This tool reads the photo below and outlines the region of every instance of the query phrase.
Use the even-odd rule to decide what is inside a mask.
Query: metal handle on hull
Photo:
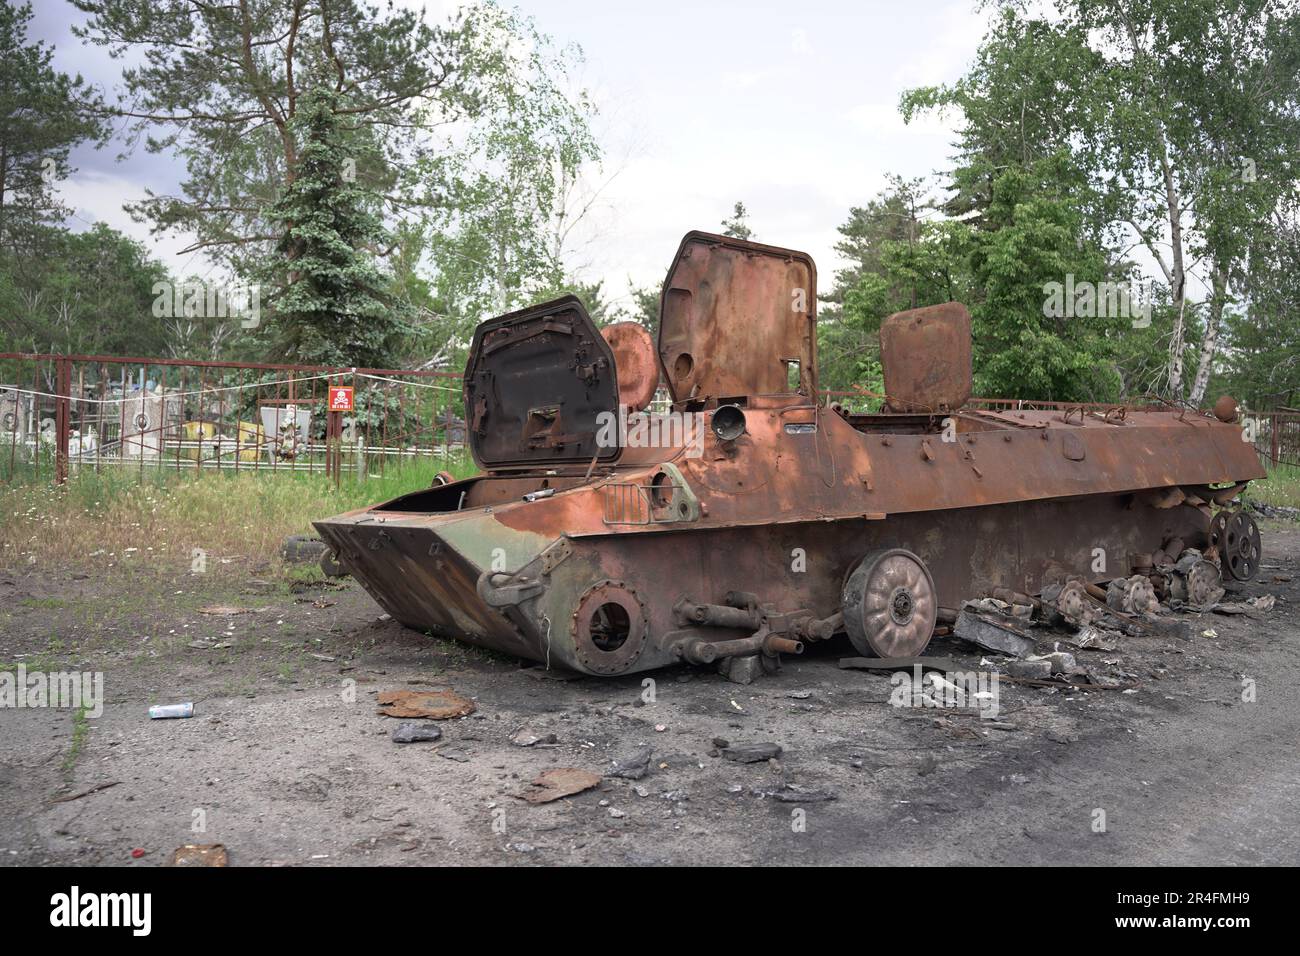
[[[545,583],[541,581],[530,581],[498,586],[493,583],[494,578],[502,577],[510,579],[511,575],[505,572],[495,572],[487,569],[477,579],[476,590],[481,600],[490,607],[497,608],[515,606],[540,594],[545,588]]]

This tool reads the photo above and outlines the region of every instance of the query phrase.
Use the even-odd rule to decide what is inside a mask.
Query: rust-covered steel
[[[963,304],[951,302],[895,314],[882,322],[880,333],[881,359],[889,409],[901,412],[945,412],[962,407],[971,396],[972,357],[970,316]]]
[[[1075,575],[1088,585],[1126,577],[1167,557],[1163,549],[1197,548],[1234,576],[1251,575],[1259,562],[1258,533],[1244,516],[1222,511],[1246,482],[1265,474],[1240,426],[1200,411],[1090,406],[994,411],[970,407],[969,316],[956,303],[902,313],[881,326],[887,410],[853,415],[816,400],[815,265],[802,253],[700,233],[684,238],[663,288],[657,358],[673,407],[621,432],[605,427],[629,394],[646,396],[644,368],[631,373],[638,387],[624,389],[616,356],[639,351],[601,336],[578,299],[569,297],[484,322],[476,332],[464,382],[469,440],[482,474],[316,523],[342,563],[395,618],[415,628],[593,675],[622,675],[684,660],[701,664],[754,654],[769,668],[808,643],[846,634],[861,654],[894,657],[921,654],[939,620],[950,620],[963,601],[1002,589],[1032,595]]]

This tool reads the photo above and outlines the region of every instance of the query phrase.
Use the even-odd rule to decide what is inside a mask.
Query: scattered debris
[[[56,798],[51,801],[52,804],[68,802],[76,800],[110,788],[118,785],[121,781],[109,781],[94,786],[86,790],[77,793]]]
[[[1016,659],[1008,662],[1004,665],[1006,674],[1013,677],[1040,680],[1045,680],[1051,677],[1051,663],[1045,659],[1029,660]]]
[[[1300,508],[1285,506],[1272,505],[1264,502],[1246,501],[1245,506],[1264,517],[1300,521]]]
[[[188,844],[177,848],[173,853],[168,865],[182,867],[228,867],[228,854],[226,848],[221,844],[198,845]]]
[[[613,769],[606,772],[606,776],[636,780],[640,780],[648,773],[650,761],[653,753],[653,748],[649,746],[642,746],[625,756],[613,760]]]
[[[1119,648],[1119,638],[1112,632],[1107,632],[1093,626],[1089,625],[1079,628],[1075,635],[1057,638],[1059,642],[1078,649],[1087,649],[1107,651],[1111,651]]]
[[[1194,549],[1185,549],[1167,577],[1171,606],[1186,605],[1195,609],[1207,608],[1218,602],[1226,592],[1220,583],[1220,572],[1217,566],[1203,558],[1201,552]]]
[[[537,734],[525,727],[518,730],[511,738],[511,744],[518,747],[532,747],[540,744],[545,745],[552,745],[558,743],[558,737],[553,733],[542,735]]]
[[[1041,600],[1044,607],[1050,607],[1068,623],[1080,627],[1094,623],[1101,615],[1102,611],[1093,601],[1086,584],[1082,579],[1072,577],[1063,583],[1049,585],[1042,591]]]
[[[528,789],[517,795],[522,799],[533,804],[547,803],[594,788],[602,781],[602,775],[575,768],[554,768],[544,771],[531,782]]]
[[[878,671],[910,670],[919,666],[924,670],[932,670],[949,672],[957,669],[954,662],[947,658],[920,657],[878,658],[860,657],[841,658],[838,663],[839,669],[856,669]]]
[[[954,635],[990,651],[1014,657],[1023,657],[1033,652],[1036,643],[1026,632],[1026,626],[1023,621],[993,612],[971,610],[969,606],[961,611],[954,626]]]
[[[1059,651],[1039,656],[1032,656],[1025,659],[1025,663],[1031,663],[1046,662],[1049,666],[1049,674],[1074,675],[1084,673],[1084,669],[1077,664],[1075,657],[1071,653]]]
[[[967,602],[965,606],[973,610],[1014,618],[1027,622],[1031,621],[1037,604],[1034,599],[1024,595],[1019,595],[1004,589],[996,589],[996,596],[976,599]]]
[[[829,790],[805,788],[796,784],[787,783],[778,787],[770,788],[752,788],[751,792],[754,796],[770,798],[782,802],[800,803],[807,802],[823,802],[836,800],[838,795]]]
[[[209,605],[198,609],[198,613],[207,615],[222,616],[232,616],[250,613],[254,613],[252,609],[226,605]]]
[[[379,706],[378,713],[391,717],[445,719],[465,716],[476,711],[474,702],[449,690],[420,691],[406,690],[380,692],[377,699]]]
[[[1212,609],[1215,613],[1225,615],[1250,615],[1255,616],[1264,614],[1272,610],[1275,605],[1275,598],[1271,595],[1249,598],[1243,602],[1232,602],[1216,604]]]
[[[751,683],[763,674],[763,667],[759,654],[749,654],[751,655],[723,658],[717,665],[719,673],[731,682],[746,685]]]
[[[1146,615],[1141,618],[1120,618],[1126,633],[1135,633],[1175,640],[1191,640],[1191,622],[1184,618],[1171,618],[1153,615]]]
[[[394,743],[404,744],[418,742],[435,741],[441,738],[442,732],[437,726],[425,723],[417,723],[413,721],[405,721],[395,728],[390,736]]]
[[[194,714],[194,705],[190,702],[177,704],[151,706],[148,711],[149,719],[191,718]]]
[[[467,748],[456,746],[445,746],[436,751],[439,756],[455,762],[469,762],[472,757],[471,753]]]
[[[1135,574],[1128,578],[1118,578],[1111,581],[1106,592],[1106,603],[1110,608],[1129,614],[1140,614],[1158,611],[1160,605],[1150,578],[1141,574]]]
[[[770,742],[731,744],[724,748],[720,748],[720,753],[723,758],[730,761],[741,763],[756,763],[779,758],[783,752],[781,746]]]

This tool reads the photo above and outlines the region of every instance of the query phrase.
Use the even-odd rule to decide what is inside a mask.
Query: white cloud
[[[202,255],[189,254],[180,255],[179,251],[194,241],[192,234],[170,234],[164,237],[151,236],[148,224],[135,222],[123,207],[124,203],[145,198],[145,193],[140,184],[123,175],[83,170],[58,184],[56,191],[61,201],[74,209],[69,227],[76,231],[83,231],[100,222],[140,242],[177,277],[206,273],[212,264]]]
[[[936,112],[926,112],[913,118],[910,123],[905,122],[896,103],[871,102],[858,105],[845,113],[845,119],[858,128],[876,137],[887,138],[926,136],[940,138],[946,143],[952,141],[957,131],[957,117],[951,114],[944,115]]]
[[[722,73],[721,77],[723,85],[729,90],[738,91],[748,90],[756,86],[766,78],[767,73],[762,71],[729,71]]]
[[[990,11],[978,11],[974,3],[962,1],[949,5],[929,16],[923,42],[909,45],[907,57],[890,78],[898,88],[937,85],[955,80],[966,70],[973,58],[984,35],[989,21]]]

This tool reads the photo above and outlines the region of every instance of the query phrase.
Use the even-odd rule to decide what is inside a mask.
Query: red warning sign
[[[354,387],[336,387],[330,386],[329,391],[329,411],[333,412],[354,411]]]

